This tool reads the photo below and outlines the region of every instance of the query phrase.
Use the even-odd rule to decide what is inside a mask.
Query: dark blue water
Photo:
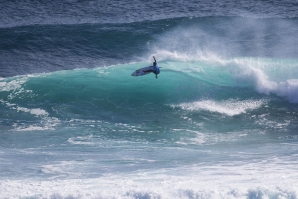
[[[298,93],[298,38],[297,1],[260,1],[256,2],[238,1],[150,1],[67,1],[0,1],[0,192],[0,198],[222,198],[296,198],[298,194],[297,158],[298,150]],[[140,68],[152,64],[154,55],[161,69],[157,80],[153,74],[132,78],[131,73]]]

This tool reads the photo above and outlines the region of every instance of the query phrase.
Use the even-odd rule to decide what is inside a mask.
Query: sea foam
[[[260,107],[267,102],[264,100],[260,100],[256,101],[252,100],[239,101],[231,100],[222,101],[206,100],[201,100],[199,101],[186,103],[182,103],[177,105],[169,105],[173,108],[177,108],[176,107],[189,111],[198,111],[203,110],[212,112],[216,112],[222,114],[224,114],[230,116],[238,115],[244,113],[246,113],[246,111],[256,109]]]

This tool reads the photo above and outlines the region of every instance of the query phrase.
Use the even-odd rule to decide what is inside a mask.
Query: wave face
[[[0,198],[203,198],[297,198],[297,164],[298,74],[297,3],[268,1],[252,2],[159,1],[148,2],[136,1],[30,1],[1,3],[0,41]],[[151,74],[140,77],[131,76],[132,71],[152,64],[154,54],[162,70],[157,79]]]

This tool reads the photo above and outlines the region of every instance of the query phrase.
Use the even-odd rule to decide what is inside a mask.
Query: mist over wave
[[[211,18],[205,17],[200,18],[187,18],[181,19],[179,23],[173,27],[174,20],[169,20],[167,21],[169,28],[159,36],[155,38],[153,51],[157,51],[160,49],[168,51],[172,53],[177,53],[183,55],[188,59],[197,60],[209,55],[214,55],[227,58],[236,57],[257,57],[262,58],[266,57],[273,58],[296,58],[297,50],[296,46],[298,41],[294,34],[297,30],[296,19],[286,20],[288,19],[264,19],[225,17],[215,17]]]
[[[203,73],[203,69],[209,70],[206,65],[213,67],[224,72],[228,72],[231,77],[237,82],[247,83],[254,86],[257,91],[261,93],[268,94],[273,93],[279,96],[286,97],[290,101],[296,103],[297,101],[297,67],[297,41],[292,32],[297,28],[293,22],[295,21],[264,19],[218,18],[208,19],[202,18],[200,19],[190,19],[184,20],[182,24],[165,32],[153,42],[154,50],[151,52],[157,52],[161,60],[169,61],[174,60],[184,61],[185,65],[171,66],[175,69],[181,72],[198,73]],[[189,63],[199,61],[198,65]],[[205,64],[205,67],[200,67]]]

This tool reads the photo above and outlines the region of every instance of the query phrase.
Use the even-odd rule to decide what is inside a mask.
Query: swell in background
[[[0,76],[3,77],[78,68],[90,68],[108,66],[118,64],[125,64],[133,62],[152,62],[152,55],[156,55],[159,61],[172,59],[182,61],[222,59],[250,57],[261,58],[282,58],[286,62],[296,59],[298,52],[296,47],[298,42],[295,34],[297,30],[297,19],[274,19],[227,17],[193,17],[189,18],[177,18],[144,22],[105,24],[39,25],[2,28],[0,32],[1,50]]]

